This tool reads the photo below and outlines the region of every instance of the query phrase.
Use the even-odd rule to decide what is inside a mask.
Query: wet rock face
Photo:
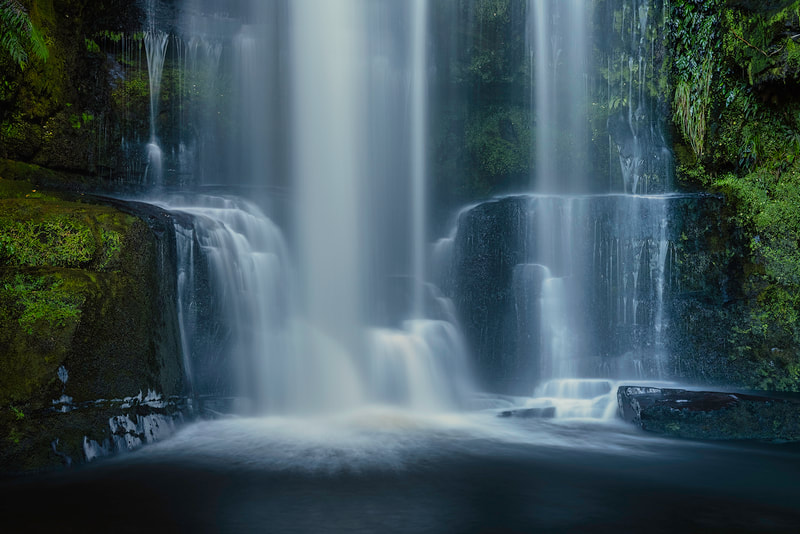
[[[479,374],[487,390],[510,394],[528,394],[542,377],[565,375],[554,370],[558,345],[549,332],[570,332],[564,341],[569,347],[573,376],[645,376],[651,378],[674,378],[694,382],[720,378],[728,353],[720,343],[730,326],[720,319],[720,310],[737,297],[728,248],[724,248],[719,214],[723,199],[711,196],[686,194],[645,197],[626,195],[552,196],[524,195],[494,199],[477,205],[461,213],[449,247],[450,258],[436,283],[453,302]],[[560,302],[566,315],[549,305],[549,318],[542,310],[546,298]],[[547,297],[543,292],[545,279],[557,280]]]
[[[518,318],[512,282],[514,268],[524,260],[524,230],[527,214],[527,202],[522,198],[508,198],[484,203],[462,214],[454,246],[452,289],[453,301],[460,315],[465,336],[476,360],[478,371],[488,389],[514,393],[528,392],[536,377],[529,358],[523,358],[518,349]]]
[[[715,391],[693,391],[677,389],[631,386],[621,386],[617,393],[620,417],[646,431],[673,437],[710,440],[752,440],[782,442],[800,442],[800,399],[763,396]]]

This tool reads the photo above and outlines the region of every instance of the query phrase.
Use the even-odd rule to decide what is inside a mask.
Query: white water
[[[427,75],[426,45],[427,41],[427,5],[425,0],[412,0],[411,14],[412,30],[410,38],[411,48],[410,55],[411,71],[410,75],[411,89],[411,149],[410,153],[412,190],[411,194],[412,248],[412,281],[414,285],[412,303],[412,313],[417,317],[424,317],[424,282],[426,278],[426,238],[427,214],[426,191],[427,178],[426,167],[426,150],[427,146],[426,119],[428,112],[426,87]]]
[[[518,324],[524,328],[518,335],[517,350],[526,350],[538,367],[538,382],[531,387],[533,396],[543,395],[541,384],[586,381],[590,389],[596,380],[651,380],[665,377],[665,336],[669,321],[665,303],[668,281],[665,273],[675,232],[668,218],[672,202],[680,202],[679,195],[616,195],[530,195],[517,198],[528,217],[521,235],[526,236],[524,262],[514,266],[512,286],[514,290]],[[614,413],[587,407],[574,409],[586,402],[572,403],[573,397],[564,397],[568,402],[557,409],[557,417],[592,412],[598,416]],[[452,240],[443,240],[437,249],[442,256],[452,256]],[[547,405],[553,405],[552,398],[559,396],[551,388]],[[439,266],[439,271],[446,276],[446,267]]]
[[[152,200],[175,215],[180,266],[178,281],[181,337],[194,395],[207,405],[210,397],[228,397],[238,411],[253,414],[305,415],[339,413],[381,403],[419,412],[459,410],[474,391],[466,349],[448,301],[426,281],[427,247],[427,2],[396,3],[360,0],[268,2],[250,0],[231,6],[217,0],[186,0],[175,55],[185,68],[179,87],[186,108],[180,116],[190,134],[181,144],[180,168],[187,184],[220,184],[224,195],[190,193]],[[285,190],[282,199],[264,198],[276,183]],[[241,191],[253,191],[246,202]]]
[[[296,306],[295,277],[282,233],[256,206],[238,199],[213,196],[186,195],[151,201],[175,214],[179,263],[178,282],[178,308],[185,362],[197,397],[226,395],[234,398],[238,412],[259,414],[315,414],[347,411],[372,404],[387,404],[422,412],[450,411],[462,407],[474,390],[467,370],[466,351],[457,328],[450,321],[426,319],[407,320],[400,328],[378,328],[356,325],[356,335],[363,344],[365,359],[363,364],[336,339],[327,336]],[[201,331],[211,326],[213,333]]]
[[[292,112],[293,135],[292,172],[295,190],[293,207],[294,221],[297,228],[298,283],[302,312],[309,324],[319,335],[311,338],[304,352],[317,356],[333,348],[348,355],[354,368],[363,367],[365,358],[360,332],[364,317],[364,273],[361,246],[366,228],[361,194],[366,178],[362,150],[367,144],[364,110],[361,104],[366,97],[364,28],[366,23],[357,1],[349,0],[335,3],[300,0],[291,4],[290,19],[292,82],[294,93]],[[340,379],[335,375],[330,378],[330,388],[338,388]],[[321,346],[317,339],[330,340]]]
[[[175,224],[179,259],[178,288],[178,308],[185,362],[192,385],[203,393],[217,380],[230,383],[225,392],[240,396],[247,405],[242,407],[248,412],[281,409],[298,387],[302,391],[303,372],[290,365],[290,340],[287,320],[291,313],[289,296],[292,285],[288,254],[281,231],[253,205],[240,200],[221,197],[191,195],[162,199],[153,202],[174,213],[191,215],[191,225],[180,220]],[[202,287],[208,294],[209,303],[203,304],[198,291],[197,261],[203,262],[207,269]],[[214,322],[210,325],[203,321],[198,306],[213,306]],[[215,338],[202,336],[202,328],[218,328]],[[271,379],[281,375],[282,381]],[[210,342],[218,339],[217,346]]]
[[[149,79],[150,109],[150,138],[146,146],[147,158],[147,165],[145,173],[145,182],[154,185],[161,185],[163,178],[163,158],[157,135],[156,124],[158,113],[161,88],[161,81],[169,35],[165,32],[159,30],[151,29],[145,33],[143,38],[146,52]]]
[[[533,150],[534,173],[532,187],[537,193],[582,193],[587,191],[589,166],[588,75],[589,44],[591,36],[591,3],[584,0],[528,0],[528,36],[533,90],[532,99],[534,143]]]

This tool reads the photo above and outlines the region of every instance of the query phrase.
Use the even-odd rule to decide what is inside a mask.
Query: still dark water
[[[423,417],[379,410],[345,417],[322,419],[239,419],[198,423],[186,427],[170,440],[118,457],[64,473],[0,483],[0,532],[217,533],[505,533],[572,532],[800,532],[800,449],[794,445],[690,442],[648,436],[620,422],[507,420],[484,415]]]

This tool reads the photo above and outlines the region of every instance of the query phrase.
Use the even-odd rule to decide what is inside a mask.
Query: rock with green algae
[[[123,416],[120,405],[109,401],[134,397],[144,390],[161,400],[182,395],[184,386],[174,308],[174,280],[169,276],[171,224],[167,214],[120,202],[113,207],[88,196],[44,192],[28,181],[3,179],[0,173],[0,472],[27,472],[86,462],[98,449],[87,449],[85,443],[114,443],[113,418]],[[179,403],[165,401],[158,416],[180,416]],[[124,414],[128,421],[146,416],[140,412]],[[130,428],[125,439],[130,443]]]

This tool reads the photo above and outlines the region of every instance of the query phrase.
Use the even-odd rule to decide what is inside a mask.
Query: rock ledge
[[[621,386],[617,393],[619,413],[623,420],[634,424],[647,431],[674,437],[713,440],[754,440],[776,442],[800,442],[800,400],[796,399],[713,391],[702,391],[634,386]]]

